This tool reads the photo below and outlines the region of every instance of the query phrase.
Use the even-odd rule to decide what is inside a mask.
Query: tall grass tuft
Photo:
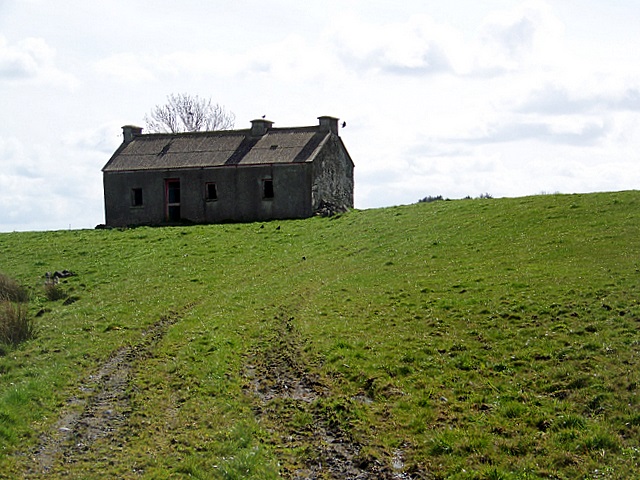
[[[24,303],[28,302],[29,298],[27,290],[16,282],[15,280],[0,272],[0,300],[4,300],[14,302]]]
[[[0,302],[0,344],[15,346],[22,342],[30,339],[34,337],[36,333],[35,324],[32,318],[29,317],[26,305],[21,303],[17,303],[5,300]]]
[[[15,346],[22,342],[35,336],[35,327],[33,319],[29,318],[26,304],[29,299],[28,291],[7,275],[0,273],[0,344]]]
[[[56,301],[64,299],[68,297],[67,293],[57,284],[53,282],[46,282],[44,286],[44,290],[46,298],[50,301]]]

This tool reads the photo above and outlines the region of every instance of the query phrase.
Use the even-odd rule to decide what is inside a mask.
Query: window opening
[[[206,186],[206,200],[216,200],[218,199],[217,192],[217,187],[215,183],[207,183]]]
[[[263,182],[263,198],[268,199],[270,199],[274,197],[273,179],[264,179]]]
[[[144,205],[143,204],[142,188],[133,188],[131,191],[131,205],[135,207]]]

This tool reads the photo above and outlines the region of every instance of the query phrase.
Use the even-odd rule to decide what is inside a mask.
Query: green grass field
[[[0,233],[0,271],[30,289],[29,315],[36,320],[37,337],[16,347],[0,346],[0,478],[377,478],[535,479],[540,478],[640,478],[640,303],[640,191],[578,195],[549,195],[512,199],[455,200],[353,212],[334,217],[261,223],[117,230]],[[59,282],[60,300],[46,299],[43,274],[65,268],[76,274]]]

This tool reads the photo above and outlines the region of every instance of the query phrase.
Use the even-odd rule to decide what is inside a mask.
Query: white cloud
[[[640,83],[638,86],[606,91],[601,90],[597,93],[587,93],[576,88],[572,90],[568,87],[555,84],[547,84],[542,88],[534,90],[522,104],[516,109],[520,112],[527,113],[540,113],[554,115],[562,115],[578,113],[613,111],[640,111]]]
[[[123,123],[114,121],[93,127],[71,132],[67,134],[63,137],[63,144],[64,148],[68,148],[106,154],[110,157],[115,150],[122,143],[122,131],[121,127]]]
[[[460,34],[450,27],[438,24],[426,15],[414,15],[405,22],[372,24],[367,23],[352,15],[338,16],[333,26],[326,34],[326,38],[331,39],[336,53],[342,60],[346,67],[366,71],[400,74],[422,75],[436,73],[451,72],[457,59],[449,57],[461,42]]]
[[[145,63],[153,63],[153,61],[145,61],[144,57],[134,53],[127,52],[115,54],[100,60],[95,63],[94,67],[98,73],[112,77],[126,83],[135,82],[142,83],[157,80],[155,76]]]
[[[297,35],[289,35],[278,41],[257,45],[239,52],[230,53],[218,48],[199,48],[195,50],[177,50],[161,54],[151,53],[119,53],[100,60],[94,64],[95,71],[127,83],[132,82],[143,83],[160,81],[179,77],[184,82],[195,79],[200,80],[211,77],[228,79],[234,77],[265,76],[275,81],[287,83],[311,80],[335,71],[337,64],[331,55],[317,44],[309,44],[307,40]]]
[[[538,142],[557,144],[565,144],[577,146],[587,146],[592,145],[606,136],[609,130],[607,124],[599,119],[585,118],[572,118],[562,117],[551,120],[532,121],[527,119],[521,120],[515,118],[505,119],[502,123],[485,125],[486,131],[477,136],[468,138],[449,139],[448,141],[454,143],[460,142],[478,145],[507,142],[516,142],[524,140],[534,140]]]
[[[437,73],[449,73],[457,75],[491,76],[504,74],[535,65],[562,65],[561,45],[564,33],[563,26],[545,2],[531,1],[510,10],[494,12],[481,23],[477,31],[465,31],[447,24],[439,23],[427,15],[413,15],[404,22],[370,23],[351,14],[338,15],[327,36],[332,39],[336,53],[347,67],[364,71],[397,74],[423,75]]]
[[[9,44],[6,38],[0,35],[0,81],[11,82],[25,81],[25,80],[48,84],[75,87],[78,83],[77,79],[72,75],[64,72],[55,65],[56,52],[42,38],[26,38],[13,45]]]
[[[33,229],[34,224],[38,225],[38,229],[52,229],[65,227],[71,225],[77,228],[89,228],[100,222],[102,217],[102,201],[101,168],[108,158],[100,148],[105,146],[105,127],[100,127],[94,132],[85,132],[73,142],[65,142],[55,145],[33,143],[26,145],[14,138],[0,138],[0,224],[4,230],[14,230]]]
[[[494,12],[486,18],[481,29],[481,40],[476,53],[478,67],[480,71],[496,69],[500,70],[511,71],[535,65],[539,67],[544,66],[559,65],[563,63],[563,47],[564,28],[547,3],[540,1],[528,1],[510,10],[498,11]]]

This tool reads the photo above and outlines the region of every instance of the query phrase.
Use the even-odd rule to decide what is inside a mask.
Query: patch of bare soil
[[[90,452],[95,443],[100,440],[116,443],[120,441],[117,434],[126,423],[130,412],[129,381],[139,361],[149,354],[151,348],[160,341],[170,326],[179,320],[179,314],[172,313],[163,317],[151,327],[143,333],[140,342],[133,346],[124,347],[114,352],[110,357],[97,371],[81,382],[77,393],[68,399],[59,419],[50,432],[41,435],[40,443],[31,453],[32,460],[31,467],[25,476],[34,478],[46,475],[58,466],[77,462],[85,455]]]
[[[308,373],[302,359],[304,341],[294,327],[291,317],[284,313],[275,317],[275,333],[264,350],[255,353],[246,369],[249,393],[255,397],[255,410],[258,417],[277,437],[276,451],[282,455],[283,477],[294,480],[311,479],[350,479],[357,480],[378,479],[401,480],[414,478],[403,471],[402,453],[398,450],[389,461],[389,465],[364,453],[365,446],[356,441],[341,426],[341,422],[332,417],[332,412],[321,407],[322,399],[330,400],[331,392],[318,377]]]

